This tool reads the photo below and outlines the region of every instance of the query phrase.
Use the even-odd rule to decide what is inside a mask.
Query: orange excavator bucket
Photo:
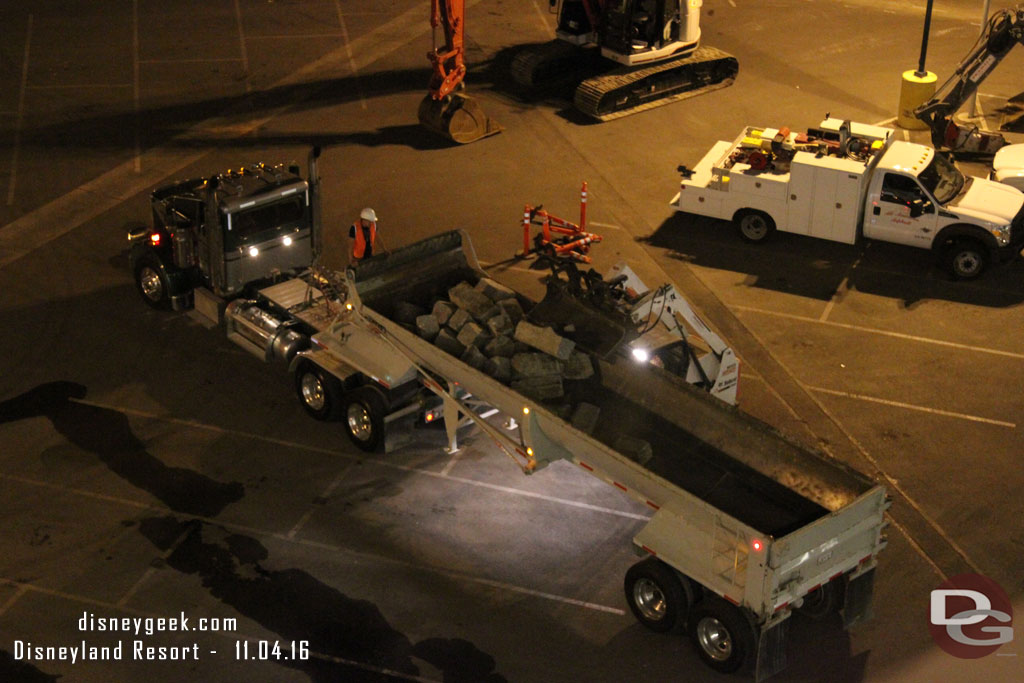
[[[477,101],[470,97],[457,93],[453,93],[437,101],[429,94],[421,101],[418,111],[418,117],[421,124],[430,130],[460,144],[470,143],[485,137],[501,132],[503,127],[485,114]]]

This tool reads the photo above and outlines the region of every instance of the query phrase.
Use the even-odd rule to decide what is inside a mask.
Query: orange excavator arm
[[[426,54],[433,68],[428,88],[428,93],[420,103],[418,114],[419,121],[427,128],[457,143],[464,144],[500,132],[502,127],[486,116],[476,101],[460,92],[467,70],[464,58],[464,34],[465,0],[431,0],[431,25],[434,30],[432,50]],[[437,40],[437,28],[443,29],[444,45],[439,47]]]
[[[463,82],[466,72],[464,57],[464,32],[465,0],[432,0],[431,15],[431,25],[433,29],[433,49],[426,55],[434,68],[429,85],[430,96],[436,100],[440,100],[454,92]],[[440,49],[437,45],[437,31],[439,27],[443,29],[444,44]]]

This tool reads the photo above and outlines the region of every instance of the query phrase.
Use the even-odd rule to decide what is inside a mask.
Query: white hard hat
[[[373,222],[377,222],[377,216],[375,212],[372,208],[367,207],[362,210],[360,214],[360,218]]]

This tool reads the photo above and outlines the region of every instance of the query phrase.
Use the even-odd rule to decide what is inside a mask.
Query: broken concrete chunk
[[[480,319],[481,322],[489,321],[493,317],[501,314],[502,310],[499,306],[493,305]]]
[[[588,434],[592,434],[597,426],[600,410],[599,406],[583,402],[576,407],[575,411],[572,415],[571,422],[572,426]]]
[[[624,435],[619,435],[614,442],[614,448],[622,454],[641,465],[645,465],[653,456],[653,451],[650,443],[644,440]]]
[[[517,299],[514,298],[510,299],[504,299],[496,303],[504,313],[512,320],[513,324],[516,324],[524,319],[524,313],[522,308]]]
[[[486,344],[484,348],[484,353],[490,357],[511,357],[515,352],[515,343],[510,336],[497,336]]]
[[[540,327],[524,320],[517,324],[515,330],[515,339],[557,358],[561,360],[567,360],[575,346],[575,342],[560,336],[549,328]]]
[[[535,353],[523,353],[515,354],[510,361],[515,377],[520,378],[543,376],[558,376],[560,380],[563,369],[563,364],[549,355]]]
[[[568,360],[565,365],[564,378],[572,380],[582,380],[591,377],[594,373],[594,369],[591,357],[583,352],[574,350],[570,355]]]
[[[450,329],[446,327],[441,330],[435,340],[435,345],[453,356],[460,357],[465,350],[465,346],[459,342],[455,333]]]
[[[511,385],[513,389],[527,396],[536,400],[546,400],[561,397],[564,393],[561,376],[557,375],[547,375],[541,376],[529,377],[512,381]]]
[[[427,313],[425,309],[418,305],[403,301],[396,304],[393,317],[396,322],[407,325],[415,325],[416,318]]]
[[[475,318],[479,320],[485,320],[488,313],[494,307],[494,303],[487,296],[473,288],[468,282],[463,282],[448,290],[450,300],[460,308],[464,309],[468,312]]]
[[[474,289],[482,293],[490,299],[495,302],[507,299],[511,299],[515,297],[515,293],[507,287],[489,278],[481,278]]]
[[[431,314],[418,316],[415,320],[416,332],[422,338],[432,341],[436,338],[440,330],[440,326],[436,317]]]
[[[455,305],[450,302],[442,300],[437,300],[432,309],[432,313],[435,317],[440,325],[444,325],[448,323],[450,319],[457,309]]]
[[[480,351],[476,346],[467,346],[465,350],[461,356],[461,360],[477,370],[483,370],[488,362],[488,360]]]
[[[460,331],[467,323],[473,320],[472,315],[464,309],[458,308],[451,316],[448,321],[448,326],[456,332]]]
[[[459,342],[465,346],[483,347],[490,338],[489,334],[479,325],[474,322],[469,322],[464,325],[459,333],[457,338]]]
[[[489,359],[488,364],[485,370],[489,375],[500,382],[507,383],[511,380],[512,375],[511,362],[508,358],[498,356]]]
[[[486,325],[490,332],[494,337],[505,336],[511,336],[514,331],[514,325],[510,317],[503,312],[501,312],[487,320]]]

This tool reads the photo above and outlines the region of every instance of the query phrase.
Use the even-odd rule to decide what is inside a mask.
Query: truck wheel
[[[733,221],[742,239],[751,243],[759,243],[765,241],[776,229],[775,223],[771,216],[761,211],[749,210],[742,210],[735,215]]]
[[[341,402],[342,391],[336,379],[314,364],[309,362],[303,362],[295,372],[295,384],[298,397],[304,408],[314,419],[324,421],[336,419]]]
[[[363,387],[344,394],[342,410],[342,419],[348,436],[359,449],[369,452],[375,452],[383,444],[384,431],[385,403],[381,395],[369,387]]]
[[[821,586],[816,590],[811,592],[804,596],[802,605],[795,610],[803,615],[815,620],[819,620],[827,616],[834,611],[837,603],[835,589],[832,583],[828,583]]]
[[[690,636],[694,643],[702,660],[710,667],[722,673],[731,673],[742,667],[752,654],[755,644],[753,628],[741,611],[731,604],[717,597],[707,597],[695,606],[690,618],[689,628]]]
[[[668,632],[685,624],[692,597],[684,584],[670,567],[654,557],[650,557],[634,565],[627,571],[624,582],[626,599],[633,614],[641,624],[656,632]]]
[[[164,309],[169,306],[169,282],[165,271],[158,257],[151,253],[143,256],[136,265],[134,273],[136,286],[144,301],[153,308]]]
[[[947,269],[956,280],[969,280],[974,279],[981,275],[987,267],[988,257],[988,251],[982,243],[973,239],[958,239],[945,248],[945,264]]]

